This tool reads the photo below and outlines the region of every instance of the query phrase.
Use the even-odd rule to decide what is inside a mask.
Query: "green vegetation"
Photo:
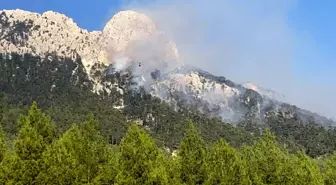
[[[244,144],[253,144],[263,133],[264,129],[270,129],[277,137],[278,142],[292,153],[301,150],[311,157],[319,157],[332,154],[336,149],[336,128],[325,128],[312,120],[308,125],[297,119],[286,119],[272,115],[264,124],[258,120],[248,118],[236,126],[224,122],[218,118],[210,118],[207,114],[202,114],[193,108],[181,106],[177,111],[167,104],[156,98],[140,90],[136,92],[127,90],[129,76],[125,76],[118,74],[103,74],[99,69],[105,66],[93,66],[98,79],[101,75],[103,80],[115,82],[124,86],[123,100],[126,108],[118,110],[112,107],[117,104],[121,96],[115,88],[110,95],[103,90],[97,95],[91,91],[93,85],[92,81],[88,78],[79,56],[74,60],[66,58],[62,59],[53,54],[49,54],[49,60],[27,54],[21,55],[14,53],[9,55],[2,54],[0,58],[0,124],[9,139],[14,139],[16,134],[19,133],[17,121],[20,115],[27,112],[33,101],[37,102],[41,109],[49,115],[55,126],[55,131],[57,135],[63,134],[72,127],[72,123],[81,123],[85,121],[88,115],[92,113],[99,122],[98,129],[106,141],[111,144],[119,144],[124,136],[131,122],[139,120],[159,146],[174,149],[178,148],[188,125],[188,120],[192,121],[206,143],[213,143],[222,138],[234,147],[239,148]]]
[[[104,138],[108,139],[108,143],[119,143],[124,135],[127,129],[130,124],[129,120],[141,120],[146,128],[149,128],[153,137],[158,142],[160,146],[166,146],[170,148],[176,148],[181,140],[187,124],[185,124],[188,119],[198,123],[196,127],[201,129],[202,136],[207,141],[214,141],[219,138],[224,138],[237,147],[243,142],[251,142],[252,138],[249,133],[240,128],[236,128],[229,124],[223,122],[219,119],[209,117],[196,111],[188,109],[181,109],[177,112],[167,104],[158,99],[147,94],[142,91],[136,92],[126,90],[123,96],[126,107],[120,110],[113,108],[120,96],[116,91],[107,96],[105,92],[100,92],[100,96],[92,92],[92,83],[88,78],[79,58],[75,61],[68,59],[59,59],[56,55],[50,54],[51,61],[27,54],[23,55],[13,53],[10,55],[3,55],[0,59],[0,121],[4,131],[8,134],[10,138],[18,132],[16,121],[19,117],[19,115],[26,112],[32,101],[36,101],[43,111],[49,114],[56,127],[56,133],[61,134],[68,130],[73,123],[83,122],[88,114],[92,113],[100,123],[99,128]],[[106,80],[117,81],[121,84],[127,84],[124,76],[116,75],[105,76]]]
[[[38,109],[37,104],[33,103],[29,110],[27,115],[23,116],[17,121],[19,131],[13,139],[8,139],[4,132],[0,131],[0,184],[83,184],[150,185],[156,184],[165,185],[171,184],[192,185],[238,184],[247,185],[282,184],[311,185],[335,185],[336,153],[321,159],[313,159],[300,151],[292,153],[279,146],[275,136],[268,129],[257,141],[250,145],[245,145],[240,148],[233,147],[224,140],[219,140],[213,143],[207,144],[200,135],[198,130],[190,120],[186,123],[187,129],[175,155],[158,146],[146,130],[134,123],[130,124],[126,133],[119,144],[109,144],[98,130],[99,122],[90,114],[84,122],[75,124],[62,134],[57,134],[54,124],[49,116]]]

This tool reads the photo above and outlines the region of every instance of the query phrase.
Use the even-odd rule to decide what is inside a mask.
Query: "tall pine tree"
[[[187,130],[183,139],[179,150],[178,155],[180,162],[180,171],[182,182],[188,185],[194,185],[203,184],[206,177],[206,157],[207,153],[206,152],[205,143],[198,133],[193,124],[189,121]]]
[[[119,167],[120,167],[118,175],[116,177],[115,185],[151,185],[155,184],[160,185],[168,184],[168,178],[167,173],[163,165],[162,159],[162,154],[154,142],[150,137],[144,130],[139,128],[137,125],[133,124],[130,127],[125,137],[121,140],[120,150]]]
[[[209,155],[207,159],[207,179],[205,184],[208,185],[218,184],[219,185],[235,185],[237,184],[242,185],[246,185],[251,184],[251,182],[247,175],[247,167],[240,154],[237,150],[229,146],[228,142],[221,140],[213,146],[209,152]]]
[[[99,165],[99,169],[98,173],[93,182],[94,184],[109,185],[114,184],[115,178],[119,171],[119,169],[118,162],[120,153],[119,152],[119,148],[118,146],[110,145],[107,147],[106,148],[106,157],[107,161],[104,163]]]
[[[75,123],[52,147],[50,147],[43,157],[45,165],[44,167],[44,171],[39,177],[39,182],[42,184],[77,184],[81,183],[86,184],[92,184],[98,174],[100,166],[108,161],[107,151],[107,143],[97,130],[98,124],[91,114],[88,120],[78,127]]]
[[[277,146],[276,140],[274,135],[267,129],[266,132],[262,139],[259,142],[252,146],[244,146],[243,151],[244,160],[247,162],[248,168],[248,175],[252,182],[252,184],[262,185],[267,184],[285,184],[284,180],[284,172],[283,174],[285,168],[284,164],[287,164],[287,153],[283,150]]]
[[[14,141],[14,156],[11,157],[10,163],[8,165],[10,169],[11,179],[9,179],[10,182],[16,184],[38,184],[36,180],[37,177],[41,171],[43,165],[42,156],[43,153],[50,144],[54,141],[55,137],[55,125],[51,122],[51,118],[43,113],[38,108],[36,103],[34,102],[31,107],[27,116],[21,116],[21,117],[18,123],[20,128],[17,138]]]

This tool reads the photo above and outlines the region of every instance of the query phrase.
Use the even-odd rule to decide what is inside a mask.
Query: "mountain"
[[[145,59],[152,56],[147,56],[136,49],[142,47],[144,43],[138,42],[139,38],[148,38],[145,43],[154,43],[160,48],[155,48],[166,55],[157,55],[159,60],[168,60],[172,58],[178,58],[179,54],[174,43],[163,38],[160,32],[156,30],[155,24],[145,15],[131,11],[122,11],[115,15],[106,25],[103,31],[98,31],[88,32],[87,30],[79,28],[75,22],[70,18],[62,14],[56,12],[48,11],[40,15],[41,14],[20,10],[5,10],[0,13],[1,27],[0,53],[16,52],[19,53],[29,53],[40,56],[46,56],[46,54],[53,53],[59,57],[64,58],[66,57],[74,59],[75,56],[79,55],[88,74],[89,74],[93,65],[100,64],[108,64],[116,57],[127,54],[130,58],[135,57]],[[102,88],[97,81],[94,88],[98,92]]]
[[[216,76],[195,67],[184,65],[183,58],[179,53],[178,48],[155,24],[152,20],[143,14],[132,11],[122,11],[113,16],[102,31],[89,32],[78,27],[72,19],[62,14],[50,11],[41,14],[20,10],[5,10],[0,12],[0,43],[1,63],[0,88],[5,95],[4,101],[11,105],[26,106],[36,100],[41,106],[51,111],[63,111],[71,108],[86,115],[89,110],[81,111],[87,107],[91,111],[105,116],[100,118],[105,121],[103,130],[110,137],[122,138],[120,133],[124,132],[125,124],[131,120],[136,121],[156,134],[158,139],[173,147],[182,136],[181,129],[186,118],[199,123],[198,127],[203,131],[204,137],[210,141],[217,137],[225,137],[231,142],[236,144],[248,140],[252,133],[256,136],[263,128],[270,128],[285,142],[309,148],[316,155],[332,151],[335,145],[328,143],[333,141],[333,127],[336,123],[324,117],[285,103],[283,97],[277,93],[251,84],[237,84],[222,76]],[[301,134],[308,137],[317,142],[328,141],[319,148],[299,139]],[[54,115],[54,119],[67,123],[72,120]],[[115,120],[112,127],[106,117]],[[307,133],[300,132],[307,128],[311,129]],[[320,131],[312,134],[312,128]]]
[[[177,50],[174,43],[163,39],[159,31],[157,31],[154,23],[149,18],[142,14],[131,11],[122,11],[115,15],[106,25],[103,31],[98,31],[88,32],[87,30],[79,28],[75,22],[70,18],[62,14],[56,12],[48,11],[40,15],[41,14],[20,10],[5,10],[1,12],[1,24],[2,28],[1,45],[1,52],[26,52],[33,53],[37,55],[43,55],[46,53],[56,52],[57,55],[63,57],[72,57],[74,53],[78,53],[82,58],[84,67],[89,70],[92,65],[98,62],[105,63],[109,63],[110,58],[115,56],[107,56],[124,52],[132,52],[132,46],[135,46],[135,41],[141,38],[145,38],[150,36],[154,41],[161,42],[162,48],[167,49],[167,56],[170,51],[170,56],[166,57],[177,58],[178,56]],[[23,35],[18,35],[19,31]]]
[[[271,99],[281,102],[285,102],[285,98],[284,95],[278,93],[272,90],[266,89],[262,87],[256,85],[250,82],[246,82],[248,83],[244,83],[243,85],[245,88],[253,90],[257,92],[265,98]]]

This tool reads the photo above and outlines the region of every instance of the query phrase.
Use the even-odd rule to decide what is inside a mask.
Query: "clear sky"
[[[306,87],[308,90],[315,87],[324,89],[323,92],[319,92],[313,95],[317,101],[324,99],[320,106],[327,104],[335,104],[328,110],[321,111],[329,114],[336,118],[336,96],[332,93],[336,92],[336,0],[323,0],[319,1],[313,0],[274,0],[274,2],[290,1],[292,5],[286,15],[287,23],[295,36],[295,45],[293,50],[294,56],[293,68],[296,76],[300,77],[299,84],[307,83]],[[101,30],[109,19],[120,9],[121,3],[127,0],[3,0],[0,4],[0,9],[21,9],[41,13],[50,10],[56,11],[64,14],[72,18],[80,27],[90,30]],[[311,104],[310,107],[314,108],[316,102],[311,101],[307,97],[301,101],[305,104]],[[258,6],[264,2],[273,2],[273,0],[266,1],[256,0]],[[246,6],[250,6],[255,1],[250,1]],[[215,0],[204,0],[204,2],[214,2]],[[153,0],[136,0],[139,1],[155,1]],[[294,98],[298,97],[297,93]],[[282,3],[274,3],[275,5]],[[309,86],[309,83],[314,84]],[[317,87],[317,84],[322,86]],[[332,96],[331,100],[328,99]]]
[[[16,9],[16,8],[35,12],[42,13],[46,11],[50,10],[62,13],[74,19],[77,24],[81,27],[90,30],[99,30],[104,26],[104,22],[110,18],[113,14],[113,10],[117,10],[119,7],[119,0],[14,0],[3,0],[0,5],[0,9]]]
[[[331,70],[335,71],[336,67],[336,23],[336,11],[336,1],[330,0],[323,0],[319,1],[311,0],[301,0],[291,12],[289,18],[291,25],[296,31],[300,35],[310,34],[306,37],[310,37],[311,42],[314,42],[314,47],[309,50],[307,48],[303,47],[298,48],[298,52],[297,55],[298,59],[297,61],[299,66],[303,65],[302,72],[308,74],[315,74],[321,76],[327,72]],[[332,79],[333,85],[336,86],[336,73],[334,76],[330,76]],[[304,48],[304,51],[300,51],[300,48]]]

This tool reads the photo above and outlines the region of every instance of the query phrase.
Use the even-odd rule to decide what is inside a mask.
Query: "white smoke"
[[[126,70],[129,66],[130,68],[130,65],[131,63],[129,58],[125,56],[121,56],[123,57],[118,57],[114,59],[114,61],[113,65],[116,71],[118,71],[118,72]]]
[[[125,51],[117,53],[111,50],[110,60],[113,67],[116,72],[122,72],[128,70],[130,70],[132,74],[132,81],[134,84],[131,88],[135,89],[139,89],[139,87],[142,87],[149,92],[153,83],[154,83],[154,79],[152,78],[153,72],[159,71],[161,75],[161,73],[166,73],[174,68],[178,65],[178,61],[167,58],[167,41],[160,32],[154,33],[150,36],[140,37],[136,40],[132,40],[127,47]]]
[[[289,19],[289,14],[296,6],[297,0],[258,0],[254,1],[244,0],[195,0],[191,1],[185,0],[130,0],[124,2],[123,9],[130,9],[144,13],[152,18],[156,23],[177,45],[185,63],[205,70],[217,75],[222,75],[238,83],[249,81],[284,95],[288,102],[323,115],[336,117],[335,88],[329,84],[323,84],[323,79],[316,80],[313,76],[307,74],[303,75],[298,73],[297,67],[297,51],[305,53],[306,59],[318,65],[323,58],[317,54],[313,36],[306,39],[302,33],[294,30]],[[328,71],[323,71],[312,74],[326,77],[325,80],[331,81],[336,80],[335,69]],[[302,61],[301,65],[305,65]]]

